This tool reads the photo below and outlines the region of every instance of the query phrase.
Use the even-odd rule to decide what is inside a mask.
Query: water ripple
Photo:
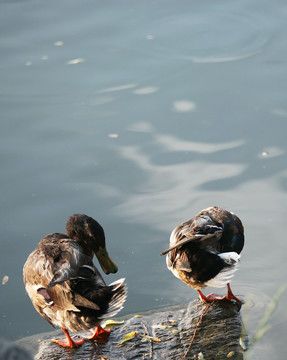
[[[189,59],[197,63],[204,63],[234,61],[243,59],[254,55],[262,51],[270,39],[270,35],[264,26],[264,21],[249,14],[224,11],[205,11],[201,10],[196,11],[185,14],[176,15],[158,19],[149,25],[149,32],[153,37],[153,41],[146,41],[142,49],[157,55],[180,59]]]

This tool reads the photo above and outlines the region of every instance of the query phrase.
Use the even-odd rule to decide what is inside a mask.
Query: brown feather
[[[74,304],[77,306],[79,306],[95,310],[100,310],[100,308],[97,304],[92,302],[80,295],[76,293],[75,295],[74,293]]]

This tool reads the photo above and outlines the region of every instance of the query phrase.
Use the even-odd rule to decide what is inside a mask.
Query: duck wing
[[[204,246],[208,247],[210,242],[214,248],[214,243],[221,239],[224,229],[222,225],[218,223],[214,223],[210,217],[206,216],[199,216],[179,225],[178,227],[174,229],[170,237],[170,246],[167,250],[163,251],[160,255],[164,255],[175,249],[179,248],[188,243],[193,242],[197,243],[200,246]]]
[[[51,268],[53,276],[47,288],[50,289],[56,285],[61,284],[67,281],[72,281],[89,279],[93,278],[97,284],[102,285],[106,285],[100,274],[89,257],[83,253],[82,249],[76,241],[68,239],[61,239],[58,245],[59,249],[56,255],[53,256]]]
[[[56,250],[52,245],[48,248],[46,247],[44,251],[49,260],[52,277],[47,287],[38,289],[38,293],[44,297],[47,302],[55,303],[62,308],[63,308],[75,311],[80,311],[77,307],[83,307],[95,310],[100,310],[100,307],[96,303],[85,296],[88,290],[91,286],[99,288],[106,287],[106,285],[99,272],[93,264],[90,258],[84,254],[80,246],[76,241],[69,239],[60,239],[57,244]],[[83,286],[77,286],[78,283]],[[76,291],[81,289],[82,287],[82,291]]]
[[[69,239],[62,239],[59,244],[61,251],[60,256],[54,259],[53,272],[54,276],[47,287],[48,292],[50,293],[52,298],[58,299],[58,303],[64,299],[61,296],[63,292],[67,292],[72,295],[71,303],[77,310],[86,314],[100,317],[106,314],[113,315],[119,311],[123,306],[126,296],[126,286],[123,284],[125,279],[121,279],[107,286],[98,270],[94,265],[91,259],[83,253],[77,242]]]
[[[46,236],[42,239],[35,251],[30,254],[24,266],[23,273],[25,286],[29,288],[37,289],[37,293],[41,295],[48,304],[51,301],[55,302],[55,294],[58,300],[63,299],[68,292],[71,296],[72,291],[71,282],[80,279],[93,278],[96,283],[105,287],[105,283],[97,269],[94,266],[89,256],[85,255],[77,242],[67,238],[66,234],[54,233]]]

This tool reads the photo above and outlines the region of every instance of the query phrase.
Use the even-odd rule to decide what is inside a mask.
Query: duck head
[[[106,248],[104,231],[101,225],[97,221],[90,217],[86,215],[82,214],[75,214],[70,216],[66,224],[66,230],[68,237],[78,242],[81,246],[86,254],[92,257],[95,254],[105,274],[114,273],[118,271],[117,265],[113,262],[108,253]]]

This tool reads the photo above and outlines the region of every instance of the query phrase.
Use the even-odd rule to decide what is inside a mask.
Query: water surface
[[[109,252],[119,266],[119,273],[106,278],[108,283],[125,276],[130,290],[122,315],[187,302],[197,297],[196,291],[188,288],[169,273],[159,253],[168,246],[170,231],[181,222],[189,219],[202,209],[211,205],[221,206],[236,213],[245,224],[246,240],[240,268],[232,284],[234,292],[248,303],[242,310],[248,320],[247,329],[251,337],[272,296],[286,280],[285,242],[286,196],[287,185],[286,154],[287,108],[286,103],[287,77],[286,66],[287,6],[283,1],[194,1],[56,1],[4,1],[0,2],[1,50],[1,164],[2,194],[0,277],[9,276],[8,282],[0,287],[0,334],[13,339],[52,329],[33,309],[22,282],[22,267],[28,255],[46,233],[64,231],[66,219],[73,213],[85,213],[97,219],[105,228]],[[285,292],[270,321],[272,328],[256,346],[253,355],[254,359],[280,358],[286,353],[287,317]]]

